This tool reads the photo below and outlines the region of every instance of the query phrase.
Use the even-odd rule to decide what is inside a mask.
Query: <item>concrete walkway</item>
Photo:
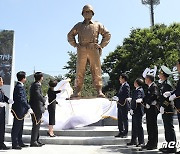
[[[162,153],[157,150],[145,151],[141,151],[140,148],[133,147],[129,147],[122,145],[112,145],[96,146],[92,146],[74,145],[45,145],[42,147],[30,147],[24,148],[21,150],[15,150],[11,149],[6,151],[1,151],[0,149],[0,153],[9,154],[134,154],[138,153],[143,154],[153,154]],[[7,143],[5,144],[11,146],[11,143]]]

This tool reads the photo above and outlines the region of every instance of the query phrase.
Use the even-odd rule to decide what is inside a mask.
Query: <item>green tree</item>
[[[57,75],[59,76],[54,76],[55,80],[57,80],[59,82],[63,79],[62,75]]]
[[[170,68],[174,66],[177,60],[180,55],[180,24],[176,23],[169,26],[169,27],[163,24],[155,25],[154,27],[150,28],[139,29],[139,28],[131,30],[129,37],[124,39],[122,46],[119,46],[105,58],[102,67],[103,71],[109,75],[110,79],[109,84],[103,89],[106,91],[112,91],[112,89],[119,89],[119,83],[118,79],[120,74],[124,72],[128,72],[131,86],[137,77],[141,77],[144,70],[148,67],[153,67],[155,64],[158,68],[162,65],[165,65]]]
[[[75,79],[76,67],[77,54],[76,53],[71,51],[72,52],[68,52],[68,54],[70,58],[68,62],[67,61],[67,65],[66,65],[62,68],[68,70],[68,73],[64,75],[67,77],[71,79],[71,84],[74,83]]]

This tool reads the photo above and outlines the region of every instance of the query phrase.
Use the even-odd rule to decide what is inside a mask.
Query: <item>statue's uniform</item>
[[[109,32],[103,25],[98,22],[90,21],[88,24],[83,21],[76,24],[71,30],[68,34],[68,41],[72,46],[77,47],[77,61],[76,72],[75,89],[75,93],[80,96],[80,92],[82,88],[84,77],[85,74],[87,61],[89,62],[93,81],[93,83],[97,91],[97,92],[102,90],[102,85],[101,66],[100,57],[101,53],[101,49],[106,46],[109,42],[111,36]],[[96,46],[98,43],[98,39],[100,33],[102,36],[102,40],[100,44],[99,44],[101,48],[100,47],[98,50]],[[75,36],[78,35],[78,44],[76,41]]]

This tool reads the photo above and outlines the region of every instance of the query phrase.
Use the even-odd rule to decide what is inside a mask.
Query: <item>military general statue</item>
[[[72,96],[70,97],[80,97],[81,95],[81,91],[83,84],[87,61],[90,65],[90,70],[92,75],[93,83],[97,91],[98,97],[105,97],[105,96],[102,92],[102,83],[101,66],[100,57],[102,52],[102,48],[103,48],[109,43],[111,35],[110,34],[108,30],[100,23],[92,20],[94,13],[93,9],[91,5],[85,5],[82,10],[82,16],[84,17],[84,21],[82,22],[77,23],[71,30],[68,34],[68,41],[73,47],[77,48],[77,56],[76,73],[75,86],[75,90]],[[102,39],[100,43],[98,43],[98,39],[100,33],[102,35]],[[77,42],[75,38],[77,34],[78,36],[78,40]]]

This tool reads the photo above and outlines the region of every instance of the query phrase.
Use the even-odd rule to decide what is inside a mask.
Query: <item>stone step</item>
[[[73,129],[54,131],[54,133],[58,136],[63,136],[80,137],[93,137],[110,136],[114,136],[118,134],[118,127],[116,126],[88,126],[84,127]],[[25,135],[29,135],[31,134],[31,130],[32,128],[31,124],[29,125],[25,125],[23,130],[23,134]],[[43,124],[40,129],[40,135],[43,136],[47,136],[48,126],[44,126]],[[161,124],[160,126],[159,124],[158,129],[159,134],[163,134],[164,132],[164,128]],[[6,133],[11,133],[12,125],[7,125],[6,128]],[[144,132],[145,135],[147,135],[146,126],[146,124],[143,124]],[[132,127],[130,122],[129,125],[129,132],[127,133],[131,134],[131,129]]]
[[[114,136],[118,134],[117,120],[115,120],[111,118],[106,118],[88,126],[83,127],[74,129],[65,130],[61,130],[55,131],[55,134],[58,136],[71,136],[84,137],[88,137],[107,136]],[[28,135],[30,135],[32,126],[31,118],[29,117],[30,118],[25,118],[23,134]],[[48,126],[42,124],[41,127],[40,131],[40,135],[45,136],[47,136]],[[164,133],[164,129],[162,123],[161,117],[159,115],[158,119],[159,131],[160,134]],[[129,134],[131,134],[131,130],[132,124],[131,120],[132,116],[129,116]],[[11,132],[12,125],[7,125],[6,128],[6,132],[9,133]],[[147,134],[145,120],[143,125],[144,131],[145,136]],[[177,119],[173,120],[176,121],[177,121]]]
[[[88,126],[74,129],[64,130],[55,131],[56,137],[52,138],[52,137],[47,136],[47,132],[48,128],[47,126],[42,125],[40,129],[40,139],[43,143],[47,144],[66,145],[123,145],[130,141],[131,137],[131,131],[129,131],[128,136],[127,138],[116,138],[113,136],[118,134],[118,130],[117,126]],[[31,123],[27,124],[24,126],[23,135],[23,141],[26,143],[30,143],[31,133],[31,127],[32,129]],[[10,142],[11,142],[11,130],[12,126],[7,124],[6,129],[5,141]],[[163,125],[159,125],[158,127],[159,137],[159,141],[163,142],[164,140],[164,129]],[[180,137],[179,128],[179,125],[174,125],[176,131],[177,141]],[[146,124],[143,124],[144,129],[145,139],[147,142],[147,137]],[[131,121],[129,124],[129,130],[131,130]]]
[[[131,137],[130,135],[126,138],[116,138],[112,136],[108,136],[94,137],[81,137],[63,136],[58,136],[53,138],[45,136],[40,136],[40,140],[44,143],[46,144],[63,145],[126,145],[127,142],[130,142]],[[23,135],[23,142],[26,143],[30,143],[30,135]],[[11,137],[10,133],[6,133],[5,136],[5,141],[10,142],[11,142]],[[159,134],[158,140],[160,141],[158,142],[163,142],[164,140],[164,134]],[[180,138],[180,134],[178,133],[176,133],[177,139]],[[145,137],[145,142],[147,142],[147,140],[148,136],[146,134]]]

